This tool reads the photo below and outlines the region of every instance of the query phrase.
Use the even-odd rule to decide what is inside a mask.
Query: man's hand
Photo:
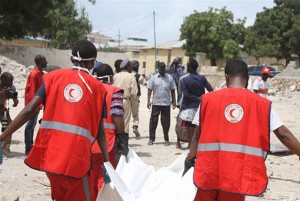
[[[3,158],[2,147],[3,143],[4,142],[0,141],[0,166],[3,162]]]
[[[129,151],[128,143],[129,137],[128,133],[118,133],[117,136],[120,147],[121,154],[127,156]]]
[[[192,167],[194,167],[196,158],[194,157],[192,158],[186,158],[185,161],[183,175],[181,176],[184,176],[188,170]]]
[[[13,99],[14,104],[11,106],[16,107],[17,106],[19,102],[18,99]]]
[[[172,107],[174,110],[177,106],[176,107],[176,102],[174,100],[172,103]]]
[[[104,165],[103,163],[102,168],[102,173],[104,180],[105,184],[109,184],[111,181],[111,180]]]
[[[149,100],[147,103],[147,108],[150,109],[151,107],[151,102]]]

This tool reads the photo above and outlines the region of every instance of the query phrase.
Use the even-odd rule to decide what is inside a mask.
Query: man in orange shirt
[[[28,105],[28,104],[35,95],[42,83],[42,78],[44,74],[42,70],[47,67],[47,61],[45,57],[41,55],[37,55],[35,58],[36,67],[31,71],[27,79],[27,82],[25,90],[25,106]],[[25,154],[28,155],[32,148],[33,144],[34,129],[36,125],[39,112],[42,108],[41,104],[36,110],[36,112],[34,116],[28,121],[27,122],[25,129],[24,135],[25,147]]]

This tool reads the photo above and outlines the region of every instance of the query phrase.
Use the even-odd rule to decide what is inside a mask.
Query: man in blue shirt
[[[200,99],[203,94],[205,94],[205,88],[208,92],[213,91],[213,89],[209,82],[207,80],[205,76],[197,73],[198,63],[195,59],[190,59],[190,60],[187,66],[189,74],[182,79],[181,80],[180,85],[181,83],[182,95],[182,101],[180,109],[181,111],[179,117],[180,118],[184,121],[188,131],[188,140],[189,144],[190,144],[194,131],[195,125],[192,124],[192,120],[193,120],[201,99]],[[181,147],[180,143],[181,142],[177,141],[177,148]]]
[[[164,62],[160,62],[158,65],[158,69],[159,73],[154,75],[149,81],[147,86],[148,90],[148,99],[147,106],[149,110],[152,104],[152,108],[149,126],[149,140],[148,145],[152,145],[155,140],[155,134],[158,122],[158,117],[161,112],[161,122],[163,129],[165,143],[165,147],[170,145],[169,138],[168,134],[170,126],[170,105],[172,104],[173,109],[177,108],[176,107],[175,89],[176,87],[175,83],[171,75],[165,73],[166,69],[166,66]],[[149,101],[153,90],[153,98],[152,103]]]

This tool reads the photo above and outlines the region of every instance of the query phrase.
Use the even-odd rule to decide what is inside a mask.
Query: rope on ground
[[[300,181],[298,181],[290,179],[281,178],[277,177],[269,176],[270,179],[279,180],[284,181],[288,181],[300,184]]]

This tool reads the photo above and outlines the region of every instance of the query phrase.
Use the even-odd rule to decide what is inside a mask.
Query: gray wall
[[[10,58],[27,67],[31,65],[35,65],[34,60],[35,56],[39,54],[43,55],[45,56],[47,60],[49,65],[55,65],[63,68],[72,66],[72,64],[70,60],[70,56],[71,50],[60,50],[48,48],[25,47],[17,46],[2,46],[1,44],[0,49],[0,55]],[[130,53],[112,53],[98,52],[97,59],[99,61],[110,64],[113,68],[114,66],[114,61],[118,59],[122,59],[129,58],[130,60]]]

